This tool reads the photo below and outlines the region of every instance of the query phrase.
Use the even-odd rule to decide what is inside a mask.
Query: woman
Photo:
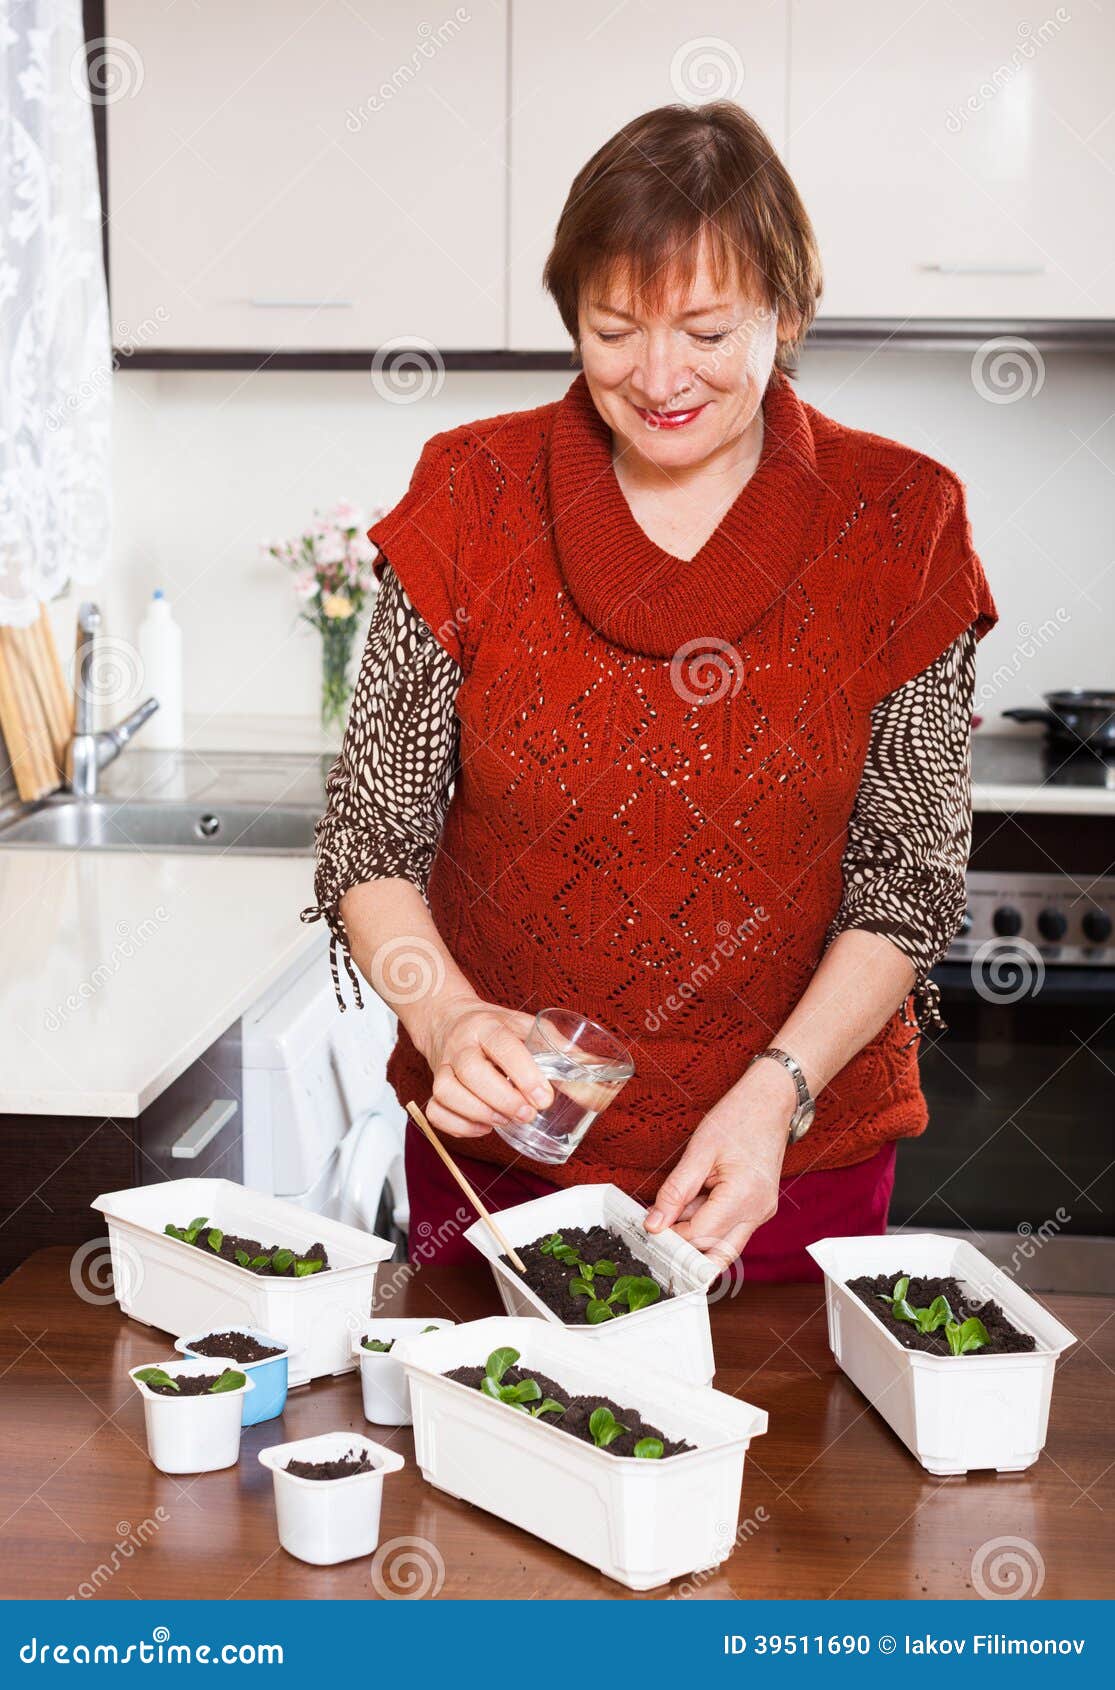
[[[370,531],[382,584],[341,755],[329,778],[313,911],[400,1017],[388,1074],[401,1100],[417,1099],[494,1209],[569,1183],[610,1180],[650,1205],[649,1231],[672,1225],[722,1268],[741,1255],[751,1278],[813,1277],[805,1245],[823,1235],[884,1230],[897,1140],[926,1126],[909,1011],[935,1012],[927,976],[961,919],[970,824],[968,733],[975,642],[996,620],[954,475],[910,448],[842,427],[799,401],[786,377],[820,296],[820,269],[808,216],[769,141],[737,106],[656,109],[627,125],[590,160],[572,185],[543,278],[573,338],[582,370],[560,402],[451,429],[428,442],[403,501]],[[491,1129],[499,1119],[528,1119],[552,1094],[522,1042],[537,1009],[572,1007],[610,1027],[632,1051],[637,1071],[570,1161],[541,1179]],[[413,1127],[406,1159],[414,1239],[440,1239],[439,1261],[464,1260],[459,1193]]]

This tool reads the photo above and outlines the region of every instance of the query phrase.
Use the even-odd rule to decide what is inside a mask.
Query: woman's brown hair
[[[815,313],[822,286],[821,266],[812,225],[794,185],[769,139],[753,118],[730,100],[694,107],[668,104],[631,120],[598,150],[574,178],[542,276],[575,343],[579,340],[578,308],[587,288],[616,273],[647,310],[661,309],[671,284],[691,285],[695,275],[702,236],[707,235],[718,287],[737,282],[752,288],[793,327],[792,339],[779,340],[778,367],[789,371]]]

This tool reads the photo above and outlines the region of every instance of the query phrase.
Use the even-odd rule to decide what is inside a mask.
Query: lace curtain
[[[109,537],[109,452],[112,363],[101,239],[101,216],[90,99],[86,79],[81,0],[0,0],[0,624],[28,625],[38,614],[39,601],[56,596],[68,582],[94,580],[107,560]]]

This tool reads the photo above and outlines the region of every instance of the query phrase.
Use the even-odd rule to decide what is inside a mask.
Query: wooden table
[[[711,1309],[720,1387],[767,1409],[771,1430],[752,1445],[745,1472],[739,1547],[718,1572],[694,1583],[702,1598],[974,1597],[972,1557],[994,1537],[1024,1538],[1044,1561],[1043,1597],[1108,1596],[1115,1555],[1115,1469],[1111,1434],[1115,1348],[1115,1298],[1051,1297],[1048,1304],[1081,1340],[1058,1365],[1048,1448],[1026,1474],[935,1480],[918,1466],[831,1360],[819,1287],[746,1287]],[[277,1546],[271,1476],[255,1459],[264,1446],[326,1430],[365,1430],[357,1373],[292,1392],[283,1419],[245,1431],[238,1467],[181,1481],[157,1472],[146,1456],[142,1406],[125,1369],[170,1355],[170,1341],[122,1317],[114,1303],[90,1305],[71,1288],[69,1250],[54,1248],[33,1254],[0,1288],[0,1368],[3,1378],[0,1596],[364,1598],[374,1595],[367,1559],[328,1569],[300,1564]],[[631,1594],[560,1551],[432,1488],[415,1469],[410,1431],[367,1429],[401,1451],[409,1465],[386,1482],[381,1539],[423,1538],[444,1562],[443,1598],[624,1598]],[[448,1315],[462,1321],[500,1312],[488,1269],[414,1269],[389,1305],[391,1315]]]

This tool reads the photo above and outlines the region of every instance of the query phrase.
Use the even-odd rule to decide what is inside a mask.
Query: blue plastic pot
[[[199,1353],[192,1346],[219,1330],[239,1333],[275,1348],[281,1347],[284,1353],[249,1363],[234,1363],[239,1370],[250,1376],[254,1389],[245,1393],[242,1402],[242,1426],[247,1427],[274,1419],[282,1414],[286,1403],[288,1387],[288,1347],[275,1335],[242,1325],[217,1323],[218,1325],[176,1340],[175,1348],[189,1358],[197,1357]]]

